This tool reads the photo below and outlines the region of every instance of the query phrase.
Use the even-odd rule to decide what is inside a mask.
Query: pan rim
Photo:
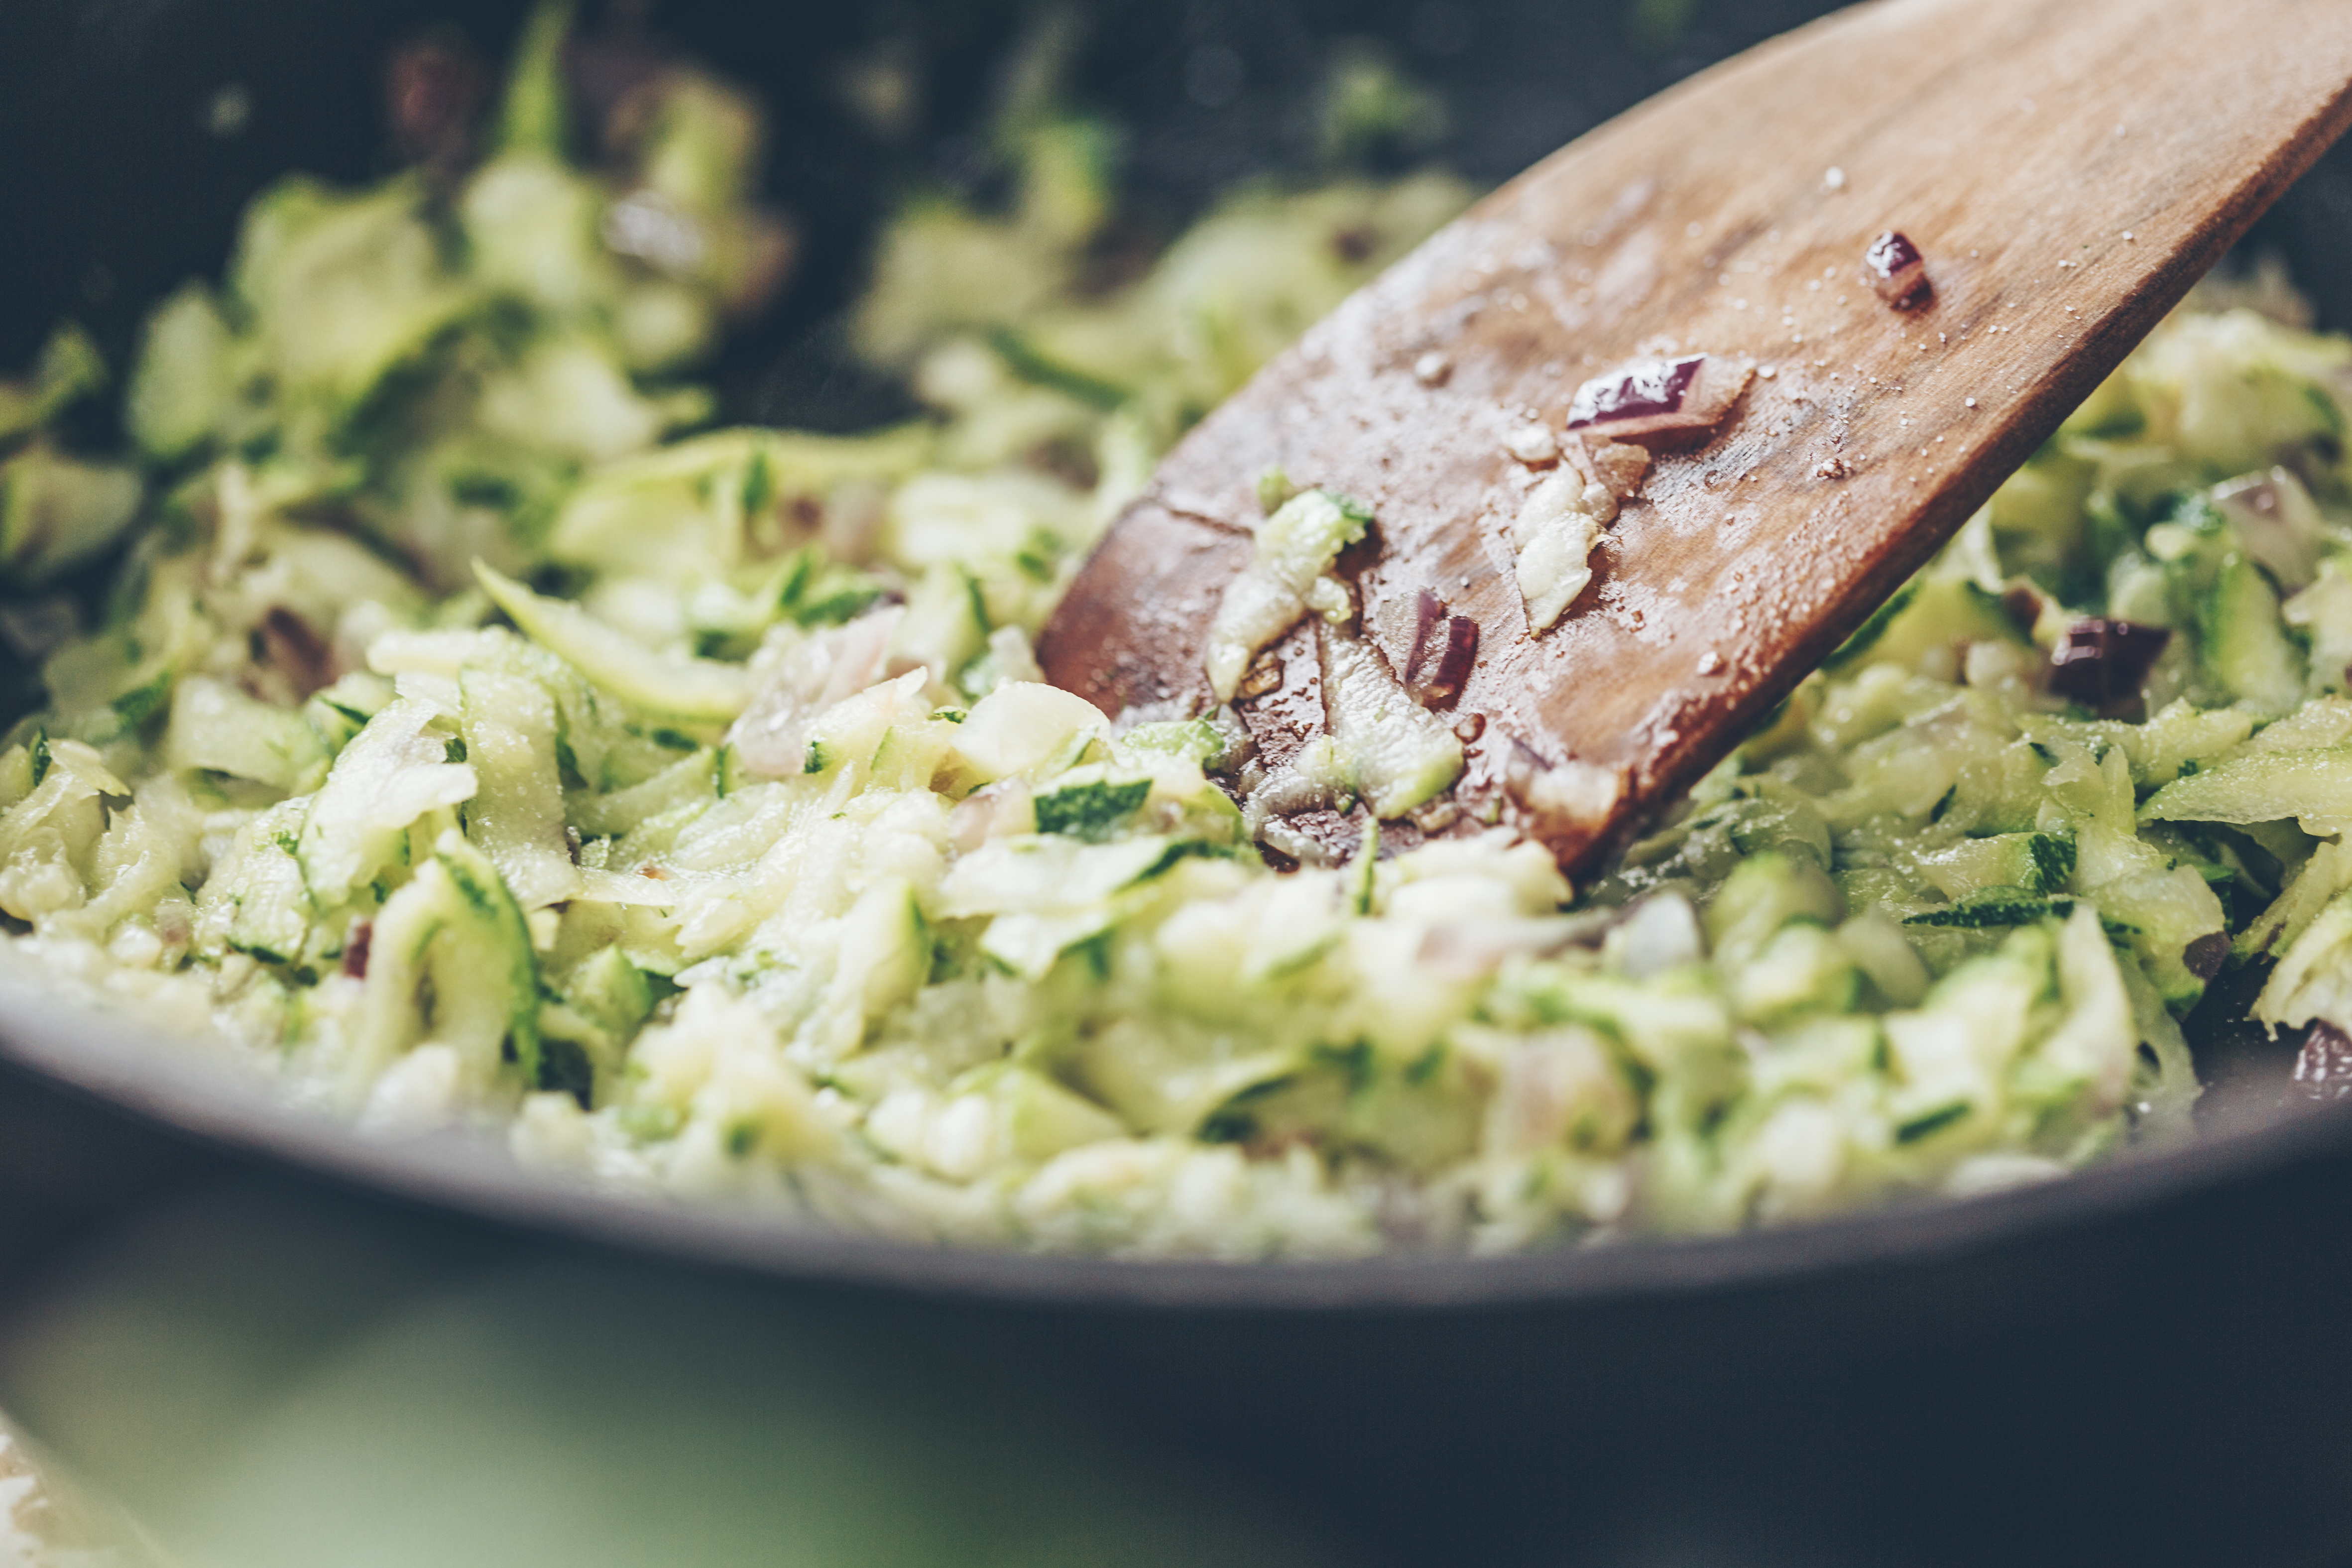
[[[1362,1260],[1243,1263],[1110,1258],[904,1242],[797,1224],[779,1210],[638,1199],[520,1167],[490,1134],[441,1134],[397,1142],[372,1139],[341,1121],[285,1105],[262,1085],[164,1030],[0,973],[0,1065],[176,1135],[303,1174],[457,1214],[658,1257],[793,1280],[1043,1307],[1081,1305],[1136,1310],[1353,1314],[1521,1310],[1678,1298],[1957,1258],[2163,1207],[2289,1169],[2342,1162],[2352,1150],[2352,1102],[2115,1158],[2046,1184],[1966,1198],[1930,1198],[1721,1237],[1653,1239],[1505,1257],[1393,1256]],[[1778,44],[1853,13],[1832,12],[1776,39]]]
[[[2113,1158],[2032,1185],[1965,1197],[1930,1196],[1815,1219],[1703,1237],[1643,1238],[1503,1256],[1394,1254],[1360,1258],[1225,1262],[1191,1258],[1127,1258],[898,1239],[800,1220],[773,1205],[643,1197],[521,1166],[489,1132],[446,1131],[399,1140],[367,1135],[346,1121],[288,1103],[215,1042],[173,1035],[117,1007],[91,1004],[0,965],[0,1065],[182,1138],[262,1165],[467,1218],[653,1258],[800,1283],[1037,1308],[1357,1316],[1540,1310],[1728,1293],[1882,1268],[1938,1262],[2161,1207],[2294,1167],[2320,1164],[2352,1151],[2352,1100]]]

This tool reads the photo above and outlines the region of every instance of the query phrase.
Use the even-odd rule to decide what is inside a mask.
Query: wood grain
[[[2345,0],[1880,0],[1786,36],[1687,81],[1582,138],[1483,201],[1322,321],[1183,440],[1089,562],[1039,645],[1048,677],[1113,712],[1206,710],[1201,642],[1223,585],[1247,557],[1257,476],[1272,466],[1375,507],[1378,543],[1358,577],[1367,608],[1428,586],[1481,626],[1480,658],[1456,708],[1484,721],[1457,798],[1534,831],[1576,870],[1706,769],[1956,529],[2352,119],[2352,4]],[[1637,353],[1664,351],[1751,356],[1764,370],[1711,443],[1662,458],[1595,556],[1596,579],[1554,629],[1530,638],[1513,574],[1507,522],[1536,477],[1503,451],[1504,431],[1530,415],[1558,425],[1580,382]],[[1890,310],[1862,279],[1863,253],[1885,228],[1904,230],[1925,253],[1935,298],[1911,313]],[[1514,761],[1601,770],[1616,796],[1605,809],[1530,811],[1510,785]],[[1292,745],[1314,661],[1290,657],[1285,690],[1239,707],[1272,750]],[[1413,374],[1433,351],[1451,367],[1436,385]]]

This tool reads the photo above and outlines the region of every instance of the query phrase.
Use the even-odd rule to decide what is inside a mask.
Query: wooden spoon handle
[[[1040,642],[1046,674],[1108,710],[1204,710],[1202,640],[1223,584],[1248,556],[1257,476],[1271,467],[1367,500],[1377,511],[1377,553],[1358,578],[1367,608],[1429,588],[1480,626],[1479,656],[1456,707],[1475,742],[1458,796],[1476,816],[1518,821],[1576,869],[1703,772],[1932,553],[2352,119],[2352,5],[2343,0],[1881,0],[1799,30],[1678,86],[1592,132],[1499,190],[1342,306],[1190,434],[1103,542]],[[1514,576],[1509,521],[1536,476],[1503,449],[1505,432],[1530,415],[1557,427],[1579,384],[1634,354],[1664,350],[1752,358],[1759,377],[1706,446],[1662,458],[1594,556],[1595,579],[1552,630],[1531,637]],[[1239,706],[1276,762],[1319,719],[1313,660],[1292,634],[1282,689]],[[1863,280],[1864,252],[1885,229],[1905,231],[1924,253],[1934,297],[1910,312],[1891,309]],[[1577,787],[1528,790],[1548,767]]]

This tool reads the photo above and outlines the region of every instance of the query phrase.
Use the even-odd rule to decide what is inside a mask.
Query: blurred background
[[[1688,1468],[1596,1512],[1565,1476],[1616,1439],[1589,1433],[1554,1457],[1526,1437],[1574,1411],[1483,1422],[1471,1400],[1436,1444],[1413,1441],[1418,1406],[1394,1407],[1398,1464],[1374,1473],[1314,1452],[1322,1426],[1250,1405],[1222,1412],[1145,1396],[1134,1366],[1085,1353],[1054,1317],[766,1285],[593,1252],[330,1191],[178,1143],[33,1083],[0,1077],[0,1407],[33,1441],[0,1451],[0,1507],[37,1510],[11,1454],[86,1489],[70,1535],[121,1538],[117,1501],[152,1535],[156,1560],[197,1564],[866,1564],[1597,1563],[1651,1565],[1952,1560],[1951,1520],[1889,1518],[1809,1533],[1723,1479],[1705,1433],[1662,1429],[1626,1436]],[[1003,0],[583,7],[583,21],[650,32],[757,91],[772,115],[764,188],[797,238],[790,282],[710,368],[726,418],[848,430],[902,413],[906,391],[852,361],[842,325],[880,219],[911,193],[943,188],[985,203],[1004,176],[982,130],[1043,33],[1064,41],[1066,92],[1115,133],[1127,231],[1146,254],[1234,181],[1312,173],[1341,158],[1396,170],[1432,163],[1492,184],[1679,78],[1832,7],[1793,0],[1110,0],[1050,8]],[[120,372],[148,304],[188,275],[216,275],[247,199],[289,169],[355,183],[398,165],[383,90],[389,52],[435,28],[496,67],[524,7],[418,0],[13,0],[0,10],[0,368],[24,365],[58,319],[79,319]],[[2284,257],[2327,325],[2352,324],[2352,148],[2337,148],[2263,221],[2244,250]],[[1941,1380],[1980,1375],[1962,1336],[1940,1369],[1888,1351],[1808,1416],[1852,1435],[1829,1464],[1902,1466],[1860,1416],[1920,1420]],[[2253,1510],[2241,1563],[2318,1563],[2352,1541],[2352,1491]],[[2031,1474],[2052,1489],[2008,1516],[2071,1521],[2070,1542],[2105,1508],[2165,1510],[2173,1499],[2088,1494],[2047,1432]],[[2258,1470],[2267,1410],[2252,1402],[2225,1431],[2180,1432]],[[2272,1332],[2255,1287],[2210,1331]],[[1787,1465],[1746,1488],[1781,1489],[1810,1463],[1795,1410]],[[81,440],[110,441],[104,400],[84,405]],[[2166,1353],[2119,1331],[2118,1367]],[[2047,1541],[2018,1537],[2009,1560],[2044,1561]],[[1344,102],[1369,94],[1349,143]]]
[[[261,1568],[778,1564],[780,1568],[1281,1565],[1293,1568],[1357,1560],[1305,1508],[1129,1415],[1046,1347],[991,1316],[942,1314],[908,1303],[775,1288],[526,1240],[235,1169],[10,1081],[0,1085],[0,1268],[10,1287],[0,1318],[0,1395],[17,1432],[0,1427],[0,1561],[15,1568]],[[16,1527],[57,1544],[39,1556],[11,1536]]]
[[[1481,184],[1497,182],[1674,80],[1834,7],[1816,0],[884,0],[881,4],[752,5],[586,0],[581,22],[640,27],[755,90],[770,111],[767,193],[791,218],[801,245],[792,280],[761,319],[733,334],[716,374],[730,415],[775,422],[856,428],[893,411],[887,389],[850,385],[825,329],[858,288],[874,228],[896,203],[929,184],[983,197],[1001,176],[982,131],[1022,47],[1046,30],[1066,42],[1068,95],[1115,131],[1127,226],[1146,241],[1169,237],[1217,190],[1255,175],[1310,174],[1339,155],[1397,168],[1435,162]],[[217,274],[244,205],[268,179],[297,167],[347,183],[383,174],[401,163],[383,110],[383,67],[394,47],[445,25],[492,67],[504,59],[525,9],[520,0],[12,0],[0,72],[0,204],[11,236],[0,305],[0,365],[23,365],[61,316],[81,320],[120,369],[146,305],[186,276]],[[2258,229],[2250,247],[2328,260],[2297,271],[2327,321],[2351,319],[2352,156],[2339,148]],[[1374,79],[1366,67],[1384,67],[1427,100],[1402,111],[1365,104],[1373,145],[1331,146],[1328,95]]]

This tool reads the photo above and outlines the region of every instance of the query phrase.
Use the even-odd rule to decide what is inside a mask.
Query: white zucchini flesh
[[[165,739],[165,761],[175,769],[208,769],[262,783],[291,795],[308,794],[322,784],[333,756],[325,740],[299,709],[290,709],[253,698],[225,680],[193,674],[177,681]]]
[[[1360,504],[1322,490],[1307,490],[1289,500],[1259,527],[1253,559],[1225,589],[1205,641],[1204,662],[1212,687],[1220,701],[1231,700],[1258,652],[1279,637],[1309,611],[1317,584],[1344,548],[1363,536],[1371,516]]]
[[[449,762],[449,738],[433,728],[439,715],[430,704],[402,697],[384,708],[348,743],[310,803],[300,833],[297,853],[312,896],[324,908],[342,901],[396,856],[405,829],[431,810],[460,805],[476,795],[479,778],[470,763]]]
[[[2352,823],[2352,745],[2305,751],[2260,752],[2221,763],[2166,784],[2138,808],[2141,821],[2192,821],[2245,824],[2296,819],[2309,831],[2329,835]]]
[[[1352,786],[1362,794],[1376,817],[1385,820],[1399,817],[1454,784],[1465,763],[1463,744],[1442,717],[1414,703],[1372,649],[1335,629],[1325,628],[1323,656],[1324,695],[1332,734]]]
[[[534,679],[497,670],[468,668],[459,674],[462,723],[467,763],[476,772],[479,786],[466,813],[466,831],[497,868],[516,899],[526,911],[569,900],[581,892],[580,876],[570,852],[557,752],[558,712],[552,697]]]
[[[453,829],[436,839],[431,856],[386,903],[373,925],[360,1032],[344,1074],[345,1097],[356,1102],[396,1057],[428,1039],[456,1050],[470,1086],[487,1091],[510,1064],[525,1087],[536,1086],[540,1066],[539,988],[536,960],[525,915],[488,858]]]

